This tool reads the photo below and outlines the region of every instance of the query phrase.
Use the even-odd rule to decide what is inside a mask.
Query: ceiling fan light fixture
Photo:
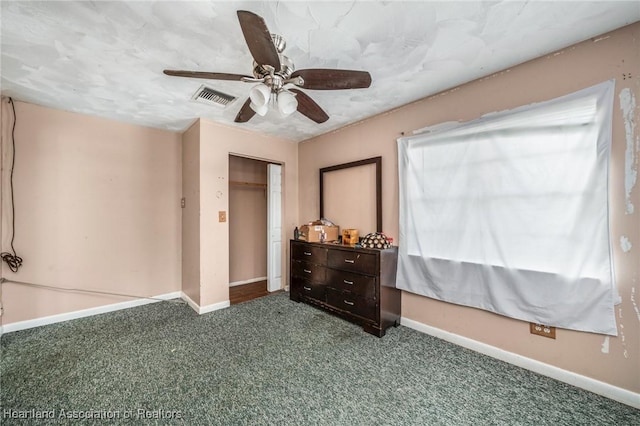
[[[269,102],[271,95],[271,89],[263,84],[258,84],[251,89],[249,94],[250,100],[251,98],[251,103],[259,108],[265,107],[266,108]]]
[[[298,104],[295,94],[285,90],[283,90],[278,93],[277,98],[277,107],[280,114],[284,116],[288,116],[297,110]]]
[[[265,116],[269,109],[268,105],[256,105],[255,103],[251,102],[249,106],[254,112],[260,116]]]

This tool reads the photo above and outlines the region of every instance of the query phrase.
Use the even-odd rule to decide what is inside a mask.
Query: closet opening
[[[229,155],[229,289],[230,303],[235,304],[261,297],[280,290],[282,281],[281,264],[282,257],[281,224],[282,213],[281,192],[281,166],[267,161],[233,155]]]

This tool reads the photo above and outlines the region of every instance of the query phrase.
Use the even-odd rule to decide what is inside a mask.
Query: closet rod
[[[230,185],[235,186],[241,186],[259,188],[267,188],[267,184],[263,183],[244,182],[240,181],[229,181]]]

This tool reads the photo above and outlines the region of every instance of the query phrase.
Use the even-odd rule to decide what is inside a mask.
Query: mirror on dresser
[[[371,232],[382,232],[381,157],[374,157],[366,159],[323,168],[319,170],[320,217],[329,219],[342,229],[358,229],[361,236]]]

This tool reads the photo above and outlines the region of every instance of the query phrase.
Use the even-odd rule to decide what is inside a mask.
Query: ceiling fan
[[[249,98],[245,102],[235,118],[235,122],[243,123],[251,119],[256,113],[262,116],[266,114],[270,107],[278,110],[282,115],[287,116],[296,110],[317,123],[322,123],[328,120],[329,116],[317,103],[297,87],[315,90],[331,90],[368,88],[371,84],[371,77],[368,72],[362,71],[331,69],[310,69],[296,70],[292,61],[282,53],[286,46],[285,40],[279,35],[270,33],[263,18],[251,12],[240,10],[237,13],[244,37],[254,61],[253,76],[236,74],[194,71],[164,70],[165,74],[174,76],[259,83],[250,90]]]

